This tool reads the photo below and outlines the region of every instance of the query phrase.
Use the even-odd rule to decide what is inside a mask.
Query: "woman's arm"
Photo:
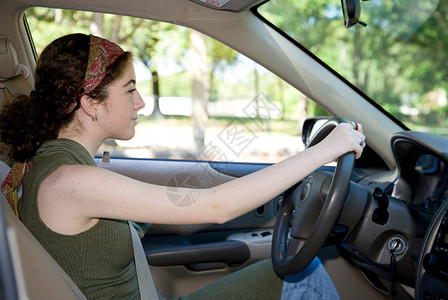
[[[190,206],[180,207],[170,200],[166,187],[141,182],[101,168],[79,165],[68,165],[60,167],[44,180],[39,191],[39,210],[42,218],[47,225],[54,230],[63,226],[71,232],[76,231],[78,227],[89,226],[99,218],[109,218],[161,224],[179,224],[222,223],[237,217],[267,202],[301,180],[319,167],[350,151],[355,151],[358,158],[363,150],[359,144],[364,138],[363,134],[354,130],[350,124],[341,124],[322,142],[283,161],[259,171],[212,188],[197,190],[179,188],[179,194],[191,192],[198,197]],[[73,220],[72,228],[67,220]],[[84,220],[80,224],[77,220]]]

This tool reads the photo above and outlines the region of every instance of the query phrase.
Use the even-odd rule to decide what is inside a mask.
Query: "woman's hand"
[[[332,161],[336,159],[342,155],[349,152],[355,152],[356,158],[360,157],[366,144],[365,141],[365,137],[362,130],[362,124],[354,122],[350,122],[348,123],[342,123],[337,126],[327,137],[314,147],[319,148],[319,151],[322,151],[322,155],[328,155],[329,159],[328,162]]]

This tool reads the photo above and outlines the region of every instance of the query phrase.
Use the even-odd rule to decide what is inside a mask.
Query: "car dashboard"
[[[415,185],[416,189],[415,194],[412,200],[412,207],[418,210],[431,213],[435,213],[448,199],[448,173],[447,164],[442,161],[435,156],[430,154],[425,154],[420,156],[417,160],[415,168],[416,180],[417,184]]]
[[[416,222],[416,228],[421,227],[425,230],[417,260],[416,285],[416,293],[417,299],[445,299],[448,295],[448,138],[419,132],[406,132],[395,135],[392,139],[392,147],[400,172],[400,177],[396,186],[398,197],[407,204]],[[415,238],[419,239],[417,228]]]
[[[357,228],[340,246],[343,254],[364,276],[375,289],[394,299],[445,299],[448,295],[448,138],[421,132],[405,131],[394,134],[391,139],[391,146],[395,159],[397,168],[394,174],[382,171],[369,173],[372,168],[364,168],[358,164],[353,173],[365,175],[356,182],[371,192],[371,199],[365,207],[363,219],[358,223]],[[375,213],[381,210],[385,219],[377,219]],[[375,193],[380,189],[387,199],[380,197]],[[366,153],[365,159],[369,159],[370,154]]]
[[[393,139],[393,143],[394,153],[397,159],[399,165],[401,178],[409,185],[411,196],[409,199],[404,199],[412,209],[433,214],[437,211],[448,198],[448,163],[446,155],[448,154],[441,149],[435,149],[436,145],[433,141],[426,142],[423,139],[421,143],[417,140],[408,138],[400,134]]]

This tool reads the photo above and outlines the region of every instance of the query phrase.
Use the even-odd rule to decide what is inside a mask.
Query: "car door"
[[[281,200],[281,195],[268,203],[238,218],[224,224],[177,226],[152,224],[142,241],[157,286],[162,292],[167,297],[189,293],[224,276],[262,259],[270,258],[272,231],[278,206]],[[106,163],[98,159],[99,166],[148,182],[167,186],[167,193],[172,201],[182,205],[187,205],[195,200],[195,193],[179,193],[176,187],[199,187],[204,188],[228,181],[266,166],[266,164],[224,162],[151,160],[135,159],[112,159]]]

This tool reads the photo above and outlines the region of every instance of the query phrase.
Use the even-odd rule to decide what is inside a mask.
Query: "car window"
[[[300,138],[302,122],[308,117],[327,113],[294,88],[253,61],[218,42],[195,31],[170,24],[115,15],[44,8],[31,8],[26,11],[26,16],[37,53],[41,52],[46,45],[59,36],[75,32],[90,33],[108,38],[134,54],[138,89],[145,101],[146,106],[140,112],[135,138],[128,141],[107,140],[99,151],[110,151],[112,157],[207,160],[245,162],[276,162],[304,148]]]

